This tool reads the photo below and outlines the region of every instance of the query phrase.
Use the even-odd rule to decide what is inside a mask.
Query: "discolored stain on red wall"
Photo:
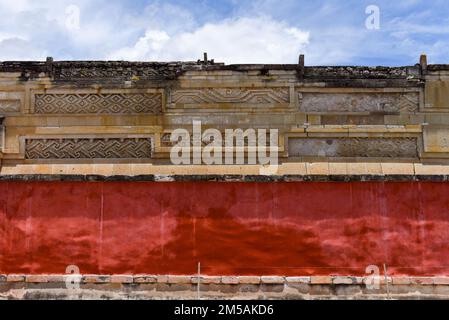
[[[387,264],[392,274],[425,275],[449,274],[449,183],[439,182],[204,182],[124,182],[0,182],[0,273],[64,273],[67,265],[77,265],[82,273],[100,273],[193,274],[197,272],[197,263],[201,262],[203,274],[215,275],[340,275],[363,275],[367,266]]]

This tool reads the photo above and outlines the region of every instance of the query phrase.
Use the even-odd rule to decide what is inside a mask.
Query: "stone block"
[[[222,277],[218,276],[201,276],[200,279],[200,283],[203,284],[220,284],[222,280]]]
[[[354,284],[354,279],[352,277],[346,276],[335,276],[334,278],[333,276],[332,283],[334,284],[338,284],[349,285]]]
[[[157,278],[157,283],[168,283],[168,276],[166,275],[158,275]]]
[[[411,283],[411,281],[409,277],[392,277],[392,284],[395,285],[410,285]]]
[[[239,276],[239,283],[242,284],[259,284],[261,282],[261,278],[257,276]]]
[[[262,276],[260,279],[263,284],[284,284],[285,282],[285,277],[277,276]]]
[[[112,275],[110,278],[110,282],[113,283],[133,283],[133,276],[131,275]]]
[[[167,282],[171,284],[189,284],[192,282],[191,279],[193,277],[189,276],[182,276],[170,275],[168,276],[168,280]]]
[[[303,277],[285,277],[286,283],[291,284],[297,283],[300,284],[310,284],[311,280],[311,277],[307,276],[303,276]]]
[[[449,277],[436,276],[438,277],[434,277],[433,280],[434,285],[449,285]]]
[[[433,285],[433,277],[410,277],[410,283],[413,285]]]
[[[236,276],[222,276],[221,279],[221,283],[226,284],[239,284],[239,278]]]
[[[6,281],[9,282],[25,282],[26,275],[14,274],[8,274],[6,278]]]
[[[26,278],[26,282],[33,283],[48,283],[49,278],[48,275],[27,275]]]
[[[331,276],[312,276],[311,279],[311,284],[323,284],[323,285],[327,284],[331,284],[333,283],[332,278]]]
[[[157,276],[155,275],[135,275],[134,278],[134,283],[156,283],[157,281]]]
[[[82,276],[82,282],[85,283],[95,283],[97,284],[106,283],[110,282],[111,278],[110,280],[111,277],[107,275],[101,275],[87,274]]]
[[[337,158],[418,158],[418,146],[416,138],[399,138],[359,137],[353,137],[349,138],[341,137],[337,138],[333,137],[325,138],[289,138],[288,143],[289,157],[314,157]]]

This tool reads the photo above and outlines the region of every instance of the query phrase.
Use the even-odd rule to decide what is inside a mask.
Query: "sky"
[[[418,62],[420,54],[427,53],[429,63],[449,63],[449,1],[445,0],[292,0],[134,0],[0,0],[0,61],[15,60],[44,60],[48,55],[58,60],[196,61],[207,51],[210,59],[228,64],[249,63],[297,63],[299,54],[305,54],[306,65],[345,65],[392,66],[413,65]]]

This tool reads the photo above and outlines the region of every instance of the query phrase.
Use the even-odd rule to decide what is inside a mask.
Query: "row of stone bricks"
[[[81,283],[92,283],[96,284],[111,283],[121,283],[126,284],[135,283],[139,284],[146,283],[186,284],[197,284],[200,277],[200,283],[205,284],[222,284],[226,285],[249,284],[288,284],[295,283],[317,285],[347,285],[362,284],[373,281],[373,278],[349,276],[309,276],[293,277],[271,276],[188,276],[162,275],[79,275],[79,279]],[[73,275],[29,275],[11,274],[9,275],[0,275],[0,282],[17,282],[40,283],[55,283],[73,279]],[[449,285],[449,277],[411,277],[401,276],[399,277],[387,277],[388,283],[395,285]],[[381,284],[385,284],[385,277],[380,276],[379,280]]]
[[[176,176],[196,175],[194,176],[209,175],[259,175],[263,176],[304,175],[320,176],[351,175],[355,176],[366,175],[384,176],[389,175],[449,175],[449,165],[428,165],[416,163],[366,163],[362,162],[350,163],[317,162],[312,163],[297,162],[293,163],[284,163],[279,166],[277,171],[273,172],[265,170],[262,166],[254,165],[229,166],[213,165],[183,166],[143,164],[20,164],[12,166],[0,166],[0,175],[88,175],[111,176],[127,176],[156,175],[155,181],[170,181]]]

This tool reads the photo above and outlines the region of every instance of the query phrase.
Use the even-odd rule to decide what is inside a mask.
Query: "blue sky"
[[[306,54],[306,65],[412,65],[417,63],[420,53],[427,53],[430,63],[449,63],[449,0],[398,0],[394,1],[334,0],[253,0],[205,0],[199,1],[177,0],[132,0],[0,0],[0,60],[42,60],[51,55],[57,60],[133,60],[156,61],[196,60],[202,56],[202,52],[207,51],[210,58],[230,64],[235,63],[296,63],[299,53]],[[379,29],[368,29],[365,22],[372,14],[365,11],[370,4],[379,7]]]

